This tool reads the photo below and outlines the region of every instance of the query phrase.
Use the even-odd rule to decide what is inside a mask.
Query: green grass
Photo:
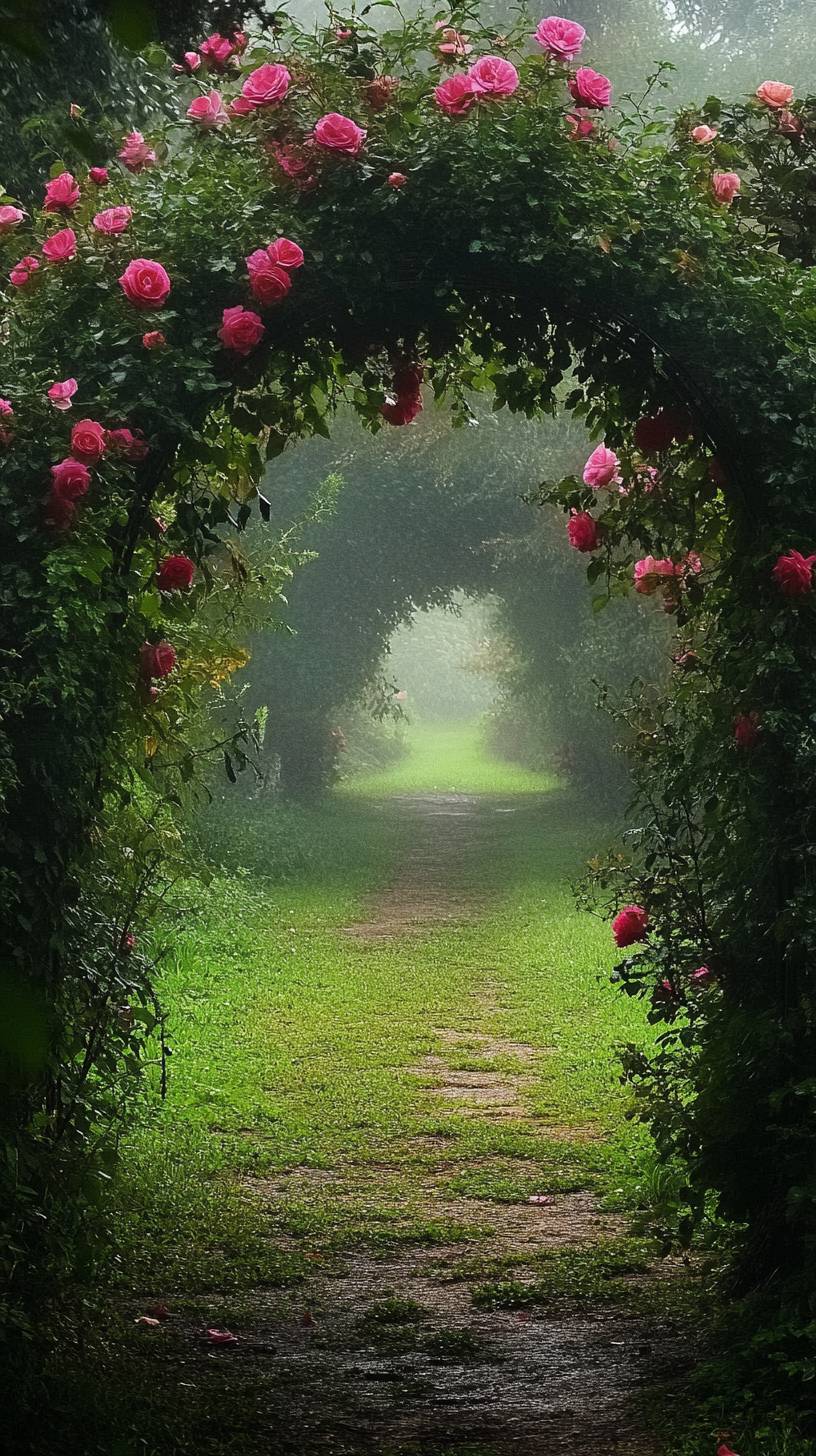
[[[555,777],[485,757],[480,728],[476,724],[434,725],[422,726],[412,723],[405,732],[410,752],[407,757],[377,773],[355,775],[343,781],[338,790],[339,795],[371,797],[418,792],[516,795],[547,792],[556,786]]]

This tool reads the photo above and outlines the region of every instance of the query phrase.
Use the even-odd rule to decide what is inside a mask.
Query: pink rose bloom
[[[242,356],[246,356],[260,343],[266,331],[258,314],[239,305],[223,310],[222,325],[217,335],[225,347]]]
[[[144,348],[150,351],[161,349],[166,345],[167,341],[165,334],[161,331],[156,330],[146,332],[142,338],[142,344]]]
[[[157,584],[160,591],[167,592],[181,590],[189,590],[194,580],[196,568],[194,562],[185,555],[171,555],[161,562],[157,572]]]
[[[108,169],[100,166],[101,167],[90,167],[88,174],[88,180],[96,186],[104,186],[108,184],[110,179]]]
[[[573,99],[582,106],[599,109],[607,108],[611,102],[612,88],[608,78],[589,67],[580,67],[569,80],[568,87]]]
[[[595,135],[597,131],[596,124],[583,112],[578,111],[565,114],[565,121],[573,140],[581,140]]]
[[[602,443],[594,450],[586,461],[582,477],[585,484],[595,489],[605,488],[611,484],[620,482],[620,461],[616,454]]]
[[[303,265],[304,259],[303,251],[299,245],[286,238],[278,238],[265,249],[269,258],[274,264],[291,271],[298,269]]]
[[[48,389],[47,395],[55,409],[65,411],[72,407],[71,402],[78,389],[78,384],[76,378],[69,378],[63,381],[56,382]]]
[[[122,147],[118,154],[118,158],[128,170],[136,175],[157,163],[157,154],[146,142],[141,132],[133,131],[124,138]]]
[[[224,106],[222,96],[214,90],[207,94],[196,97],[188,108],[186,114],[189,120],[205,129],[214,129],[229,123],[229,116]]]
[[[23,221],[25,214],[21,209],[10,205],[0,206],[0,234],[6,233],[14,229]]]
[[[194,51],[187,51],[183,53],[182,64],[174,63],[172,68],[175,73],[179,74],[185,72],[189,74],[193,74],[198,71],[202,63],[200,55]]]
[[[107,430],[107,444],[110,449],[132,463],[138,463],[144,460],[149,452],[149,446],[139,432],[135,434],[125,427]]]
[[[737,1456],[739,1455],[726,1444],[718,1445],[717,1456]]]
[[[265,63],[251,73],[243,83],[241,95],[251,110],[280,106],[286,97],[291,83],[291,75],[286,66],[278,63]]]
[[[761,738],[760,716],[755,709],[747,713],[741,714],[736,717],[733,724],[733,735],[737,746],[741,749],[749,750],[755,747]]]
[[[313,169],[314,161],[312,149],[308,143],[301,146],[284,145],[273,141],[269,147],[279,167],[288,178],[304,189],[314,184]]]
[[[779,557],[772,571],[773,580],[784,596],[791,597],[803,596],[811,593],[813,586],[813,566],[816,561],[816,554],[805,556],[797,550],[793,549]]]
[[[102,211],[96,214],[93,219],[93,225],[96,230],[107,235],[120,234],[128,228],[132,220],[132,209],[125,205],[119,205]]]
[[[329,113],[318,120],[314,129],[314,139],[321,147],[356,157],[365,143],[367,133],[350,119],[338,113]]]
[[[246,258],[251,292],[260,302],[267,306],[280,302],[290,290],[292,285],[289,271],[271,260],[266,249],[258,249]]]
[[[434,97],[437,104],[444,113],[452,118],[464,116],[474,104],[478,93],[474,82],[470,75],[458,73],[451,76],[434,89]]]
[[[400,84],[399,80],[389,75],[382,75],[375,78],[364,86],[363,93],[367,103],[373,110],[378,111],[385,109],[398,89]]]
[[[5,447],[9,446],[12,442],[14,437],[14,433],[12,429],[8,428],[8,422],[14,418],[14,409],[9,400],[0,398],[0,446]]]
[[[59,211],[69,211],[74,209],[79,201],[81,196],[79,186],[71,173],[66,171],[50,181],[46,184],[43,209],[50,212]]]
[[[734,199],[741,189],[741,180],[737,173],[729,172],[715,172],[712,176],[711,183],[713,194],[716,202],[721,205],[730,206]]]
[[[154,644],[146,642],[141,647],[139,656],[141,676],[146,679],[161,679],[169,675],[175,667],[177,662],[177,655],[175,650],[169,642],[164,640]]]
[[[460,33],[453,27],[447,25],[442,21],[438,21],[435,28],[441,32],[441,37],[437,44],[437,49],[444,58],[462,58],[471,53],[473,48],[468,42],[468,37]]]
[[[551,16],[540,21],[534,34],[534,38],[549,54],[562,61],[568,62],[574,60],[580,52],[586,37],[586,32],[583,26],[573,21],[559,17]]]
[[[402,188],[407,183],[408,179],[406,175],[400,172],[392,172],[387,179],[387,185],[393,189],[398,190]]]
[[[785,135],[793,137],[797,137],[802,135],[804,128],[804,124],[801,118],[791,111],[786,108],[779,111],[778,116],[778,127],[780,132]]]
[[[649,923],[649,919],[647,913],[643,907],[636,905],[626,905],[612,921],[612,931],[617,947],[623,948],[645,939]]]
[[[233,48],[236,54],[243,54],[247,48],[249,43],[249,36],[241,30],[234,30],[232,37]]]
[[[707,965],[702,965],[690,974],[690,984],[695,988],[701,988],[712,984],[715,978],[713,973]]]
[[[235,52],[234,42],[216,32],[199,46],[199,53],[210,70],[223,70],[232,56]]]
[[[22,259],[10,272],[9,277],[12,284],[17,287],[22,287],[29,283],[31,277],[40,267],[39,260],[31,254]]]
[[[794,96],[794,86],[775,81],[766,81],[758,87],[755,94],[758,100],[772,109],[779,110],[788,107]]]
[[[57,232],[44,242],[42,248],[43,255],[50,263],[61,263],[75,258],[77,249],[77,241],[75,232],[70,227]]]
[[[73,427],[71,435],[71,449],[74,457],[86,464],[96,464],[104,453],[107,446],[107,439],[106,432],[102,425],[90,419],[84,419],[77,422]]]
[[[657,559],[650,555],[634,563],[633,578],[635,589],[640,594],[650,595],[654,593],[661,582],[672,580],[677,576],[679,569],[670,559],[666,558]]]
[[[700,124],[691,131],[691,138],[697,145],[704,145],[714,140],[718,134],[718,130],[704,124]]]
[[[573,512],[568,521],[567,530],[570,545],[575,549],[581,552],[591,552],[596,548],[599,542],[599,535],[597,521],[587,512]]]
[[[353,32],[352,30],[345,28],[336,28],[334,32],[335,39],[341,43],[351,39]]]
[[[152,260],[142,259],[135,259],[130,262],[118,281],[128,300],[136,307],[142,309],[160,308],[164,305],[171,290],[171,281],[166,271],[161,264]]]
[[[51,467],[52,485],[53,492],[63,500],[74,501],[87,494],[91,481],[90,472],[84,463],[71,458],[67,458],[58,464]]]
[[[492,56],[483,56],[470,68],[468,74],[480,96],[484,96],[500,98],[512,95],[519,86],[519,77],[516,68],[508,61],[500,57]]]

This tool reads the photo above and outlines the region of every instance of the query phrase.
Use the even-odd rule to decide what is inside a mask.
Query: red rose
[[[157,583],[159,590],[165,592],[189,589],[193,582],[196,570],[194,562],[185,555],[172,555],[162,561],[157,572]]]
[[[261,319],[257,313],[238,305],[223,311],[221,327],[217,335],[225,347],[242,356],[247,356],[261,341],[266,331]]]
[[[86,465],[81,461],[71,458],[67,458],[51,467],[52,483],[52,495],[63,501],[73,502],[86,494],[92,480]]]
[[[166,345],[167,341],[165,334],[159,330],[146,332],[142,338],[142,346],[149,351],[161,349]]]
[[[252,294],[263,304],[267,306],[280,302],[290,290],[292,285],[289,272],[278,264],[272,262],[266,250],[258,249],[246,258]]]
[[[759,741],[761,736],[760,718],[755,709],[747,713],[738,715],[734,721],[733,728],[734,739],[739,748],[749,750],[755,747]]]
[[[636,905],[628,905],[623,908],[614,919],[612,923],[612,930],[616,945],[620,948],[626,947],[645,938],[649,923],[648,915],[643,907]]]
[[[772,571],[772,576],[777,586],[783,595],[790,597],[802,596],[811,593],[813,588],[813,565],[816,560],[816,554],[805,557],[798,550],[792,549],[779,557]]]
[[[156,644],[145,642],[140,649],[140,670],[143,678],[148,679],[152,678],[159,679],[166,677],[172,672],[177,662],[177,655],[175,650],[169,642],[163,640]]]
[[[683,416],[673,410],[659,410],[655,415],[642,417],[636,424],[634,432],[634,441],[637,449],[646,454],[655,454],[667,449],[676,440],[686,439],[688,435],[687,422]]]
[[[123,291],[131,303],[138,308],[145,309],[159,308],[164,305],[171,290],[171,281],[166,271],[161,264],[152,260],[142,259],[133,259],[118,280]]]
[[[598,524],[589,512],[575,512],[570,516],[567,527],[568,537],[571,546],[581,552],[590,552],[598,546],[599,540]]]
[[[79,420],[74,426],[71,435],[71,449],[76,458],[88,464],[94,464],[99,460],[105,451],[107,443],[106,430],[99,424],[89,419]]]

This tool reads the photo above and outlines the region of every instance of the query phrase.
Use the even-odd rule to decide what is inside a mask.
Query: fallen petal
[[[238,1343],[238,1336],[227,1330],[221,1330],[214,1328],[208,1328],[206,1332],[207,1339],[209,1343],[219,1345],[233,1345]]]

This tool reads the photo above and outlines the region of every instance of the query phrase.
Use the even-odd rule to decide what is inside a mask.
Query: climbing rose
[[[761,734],[759,715],[755,709],[747,713],[741,714],[735,718],[733,726],[733,736],[738,747],[742,749],[752,749],[759,741]]]
[[[8,428],[3,422],[13,419],[14,411],[10,401],[5,399],[0,398],[0,446],[7,447],[12,443],[14,436],[13,430]]]
[[[645,938],[649,922],[647,912],[639,905],[626,905],[612,921],[612,930],[616,945],[621,949]]]
[[[314,138],[317,143],[328,150],[341,152],[351,156],[356,156],[364,145],[367,133],[350,119],[336,112],[332,112],[320,118],[314,128]]]
[[[473,48],[468,42],[468,38],[453,27],[446,25],[444,21],[438,21],[435,28],[441,32],[441,37],[437,44],[437,49],[441,55],[447,59],[452,59],[458,57],[463,57],[471,53]]]
[[[512,95],[519,86],[519,77],[516,68],[508,61],[500,57],[484,56],[469,68],[468,74],[480,96],[500,98]]]
[[[392,172],[387,179],[387,185],[393,189],[398,190],[404,186],[408,180],[407,176],[400,172]]]
[[[89,419],[84,419],[77,422],[73,427],[71,435],[71,449],[75,457],[87,464],[95,464],[105,452],[107,441],[105,429],[98,423]]]
[[[157,163],[157,154],[146,142],[141,132],[134,131],[125,136],[122,147],[118,154],[118,158],[130,172],[137,174]]]
[[[260,342],[266,331],[258,314],[239,305],[223,310],[222,325],[217,335],[225,347],[242,356],[248,355]]]
[[[770,108],[776,110],[780,110],[788,106],[794,97],[794,88],[790,85],[775,81],[766,81],[758,87],[755,94],[758,100]]]
[[[595,123],[583,112],[578,111],[565,114],[565,120],[573,140],[581,140],[595,134],[597,130]]]
[[[61,211],[69,211],[75,208],[80,199],[80,190],[73,175],[66,171],[49,181],[46,186],[43,209],[50,212]]]
[[[120,454],[131,463],[139,463],[149,454],[149,445],[139,433],[135,434],[129,429],[124,427],[107,431],[107,442],[110,449]]]
[[[171,290],[171,281],[164,267],[156,261],[145,259],[134,259],[128,265],[118,281],[128,300],[139,309],[150,309],[162,307],[165,303]]]
[[[599,489],[620,481],[619,465],[620,461],[616,454],[602,443],[592,452],[585,464],[582,478],[585,484],[595,489]]]
[[[266,252],[272,263],[276,264],[280,267],[290,271],[298,269],[303,265],[304,257],[303,251],[299,245],[286,238],[278,238],[266,248]]]
[[[797,137],[802,135],[804,128],[804,124],[801,118],[791,111],[787,109],[779,110],[778,117],[778,123],[779,131],[783,134],[792,137]]]
[[[691,132],[691,138],[697,145],[704,145],[714,140],[718,134],[717,130],[705,124],[702,124],[695,127]]]
[[[693,987],[704,987],[712,983],[715,978],[713,973],[707,965],[702,965],[690,974],[690,982]]]
[[[581,552],[590,552],[597,547],[599,540],[598,525],[594,518],[587,512],[574,512],[569,518],[567,528],[569,542],[572,547]]]
[[[671,408],[659,409],[655,415],[642,417],[636,424],[634,432],[634,441],[637,448],[647,454],[658,453],[666,449],[674,442],[681,442],[689,438],[693,423],[687,412]]]
[[[633,578],[636,593],[650,595],[655,592],[661,580],[668,580],[674,578],[678,573],[678,569],[670,559],[666,558],[656,559],[650,555],[634,563]]]
[[[189,589],[194,579],[196,570],[194,562],[185,555],[171,555],[161,562],[157,572],[157,584],[160,591],[166,592]]]
[[[233,48],[236,54],[242,54],[246,50],[249,43],[249,37],[247,33],[241,30],[234,30],[232,37]]]
[[[89,488],[91,480],[90,472],[85,464],[73,458],[67,458],[51,467],[52,487],[54,493],[62,500],[74,501],[85,495]]]
[[[13,285],[17,287],[23,287],[29,282],[31,277],[39,268],[39,260],[31,254],[22,259],[10,272],[9,277]]]
[[[741,180],[737,173],[730,172],[715,172],[712,176],[711,183],[715,201],[723,206],[730,206],[734,199],[741,189]]]
[[[0,207],[0,234],[8,232],[20,225],[24,218],[25,214],[21,209],[10,205],[5,205]]]
[[[534,34],[534,39],[553,56],[562,61],[573,61],[580,52],[586,37],[586,31],[579,23],[556,16],[551,16],[540,21]]]
[[[601,109],[610,106],[612,91],[611,84],[608,78],[589,67],[580,67],[568,82],[569,90],[575,101],[584,106]]]
[[[200,45],[199,52],[209,69],[216,70],[223,70],[235,51],[234,42],[215,32]]]
[[[167,341],[165,334],[160,330],[146,332],[142,337],[142,346],[149,351],[161,349],[166,345]]]
[[[172,69],[177,75],[186,72],[191,75],[197,72],[201,65],[201,57],[197,52],[191,51],[187,51],[183,53],[182,63],[174,63]]]
[[[394,402],[387,402],[382,405],[381,412],[386,421],[395,426],[401,426],[411,423],[423,409],[421,389],[423,377],[422,367],[416,364],[404,363],[394,371],[393,386]]]
[[[246,258],[252,294],[262,303],[267,306],[280,302],[290,290],[292,285],[289,272],[279,264],[273,263],[265,249],[258,249]]]
[[[88,180],[96,186],[104,186],[108,184],[110,179],[107,167],[90,167],[88,174]]]
[[[266,63],[248,75],[242,86],[241,97],[250,110],[275,107],[281,104],[286,97],[291,81],[291,74],[284,65],[277,63]],[[240,112],[244,107],[238,107]]]
[[[43,256],[52,263],[61,263],[75,258],[77,249],[77,240],[75,232],[70,227],[57,232],[44,242],[42,248]]]
[[[153,678],[160,679],[169,675],[176,665],[177,657],[175,649],[169,642],[163,640],[155,644],[145,642],[140,649],[140,668],[142,676],[147,679]]]
[[[472,77],[468,74],[456,73],[434,88],[434,97],[438,106],[447,115],[453,118],[465,115],[474,103],[478,93]]]
[[[132,221],[132,210],[129,206],[121,205],[106,209],[96,214],[93,219],[93,225],[96,230],[107,235],[119,234],[126,230]]]
[[[793,549],[779,557],[772,571],[772,577],[783,595],[790,597],[802,596],[810,593],[813,588],[813,565],[816,560],[816,554],[805,556],[797,550]]]
[[[63,381],[54,382],[47,392],[48,396],[54,408],[61,411],[65,411],[71,408],[71,401],[78,388],[77,379],[69,378]]]
[[[731,1448],[725,1444],[721,1444],[718,1448],[717,1452],[717,1456],[738,1456],[738,1454]]]
[[[229,122],[229,116],[224,106],[222,96],[214,90],[207,94],[196,97],[187,109],[187,118],[204,129],[213,129],[221,127]]]
[[[399,87],[400,83],[398,79],[388,75],[382,75],[375,78],[366,84],[363,91],[366,102],[373,110],[378,111],[386,108]]]

